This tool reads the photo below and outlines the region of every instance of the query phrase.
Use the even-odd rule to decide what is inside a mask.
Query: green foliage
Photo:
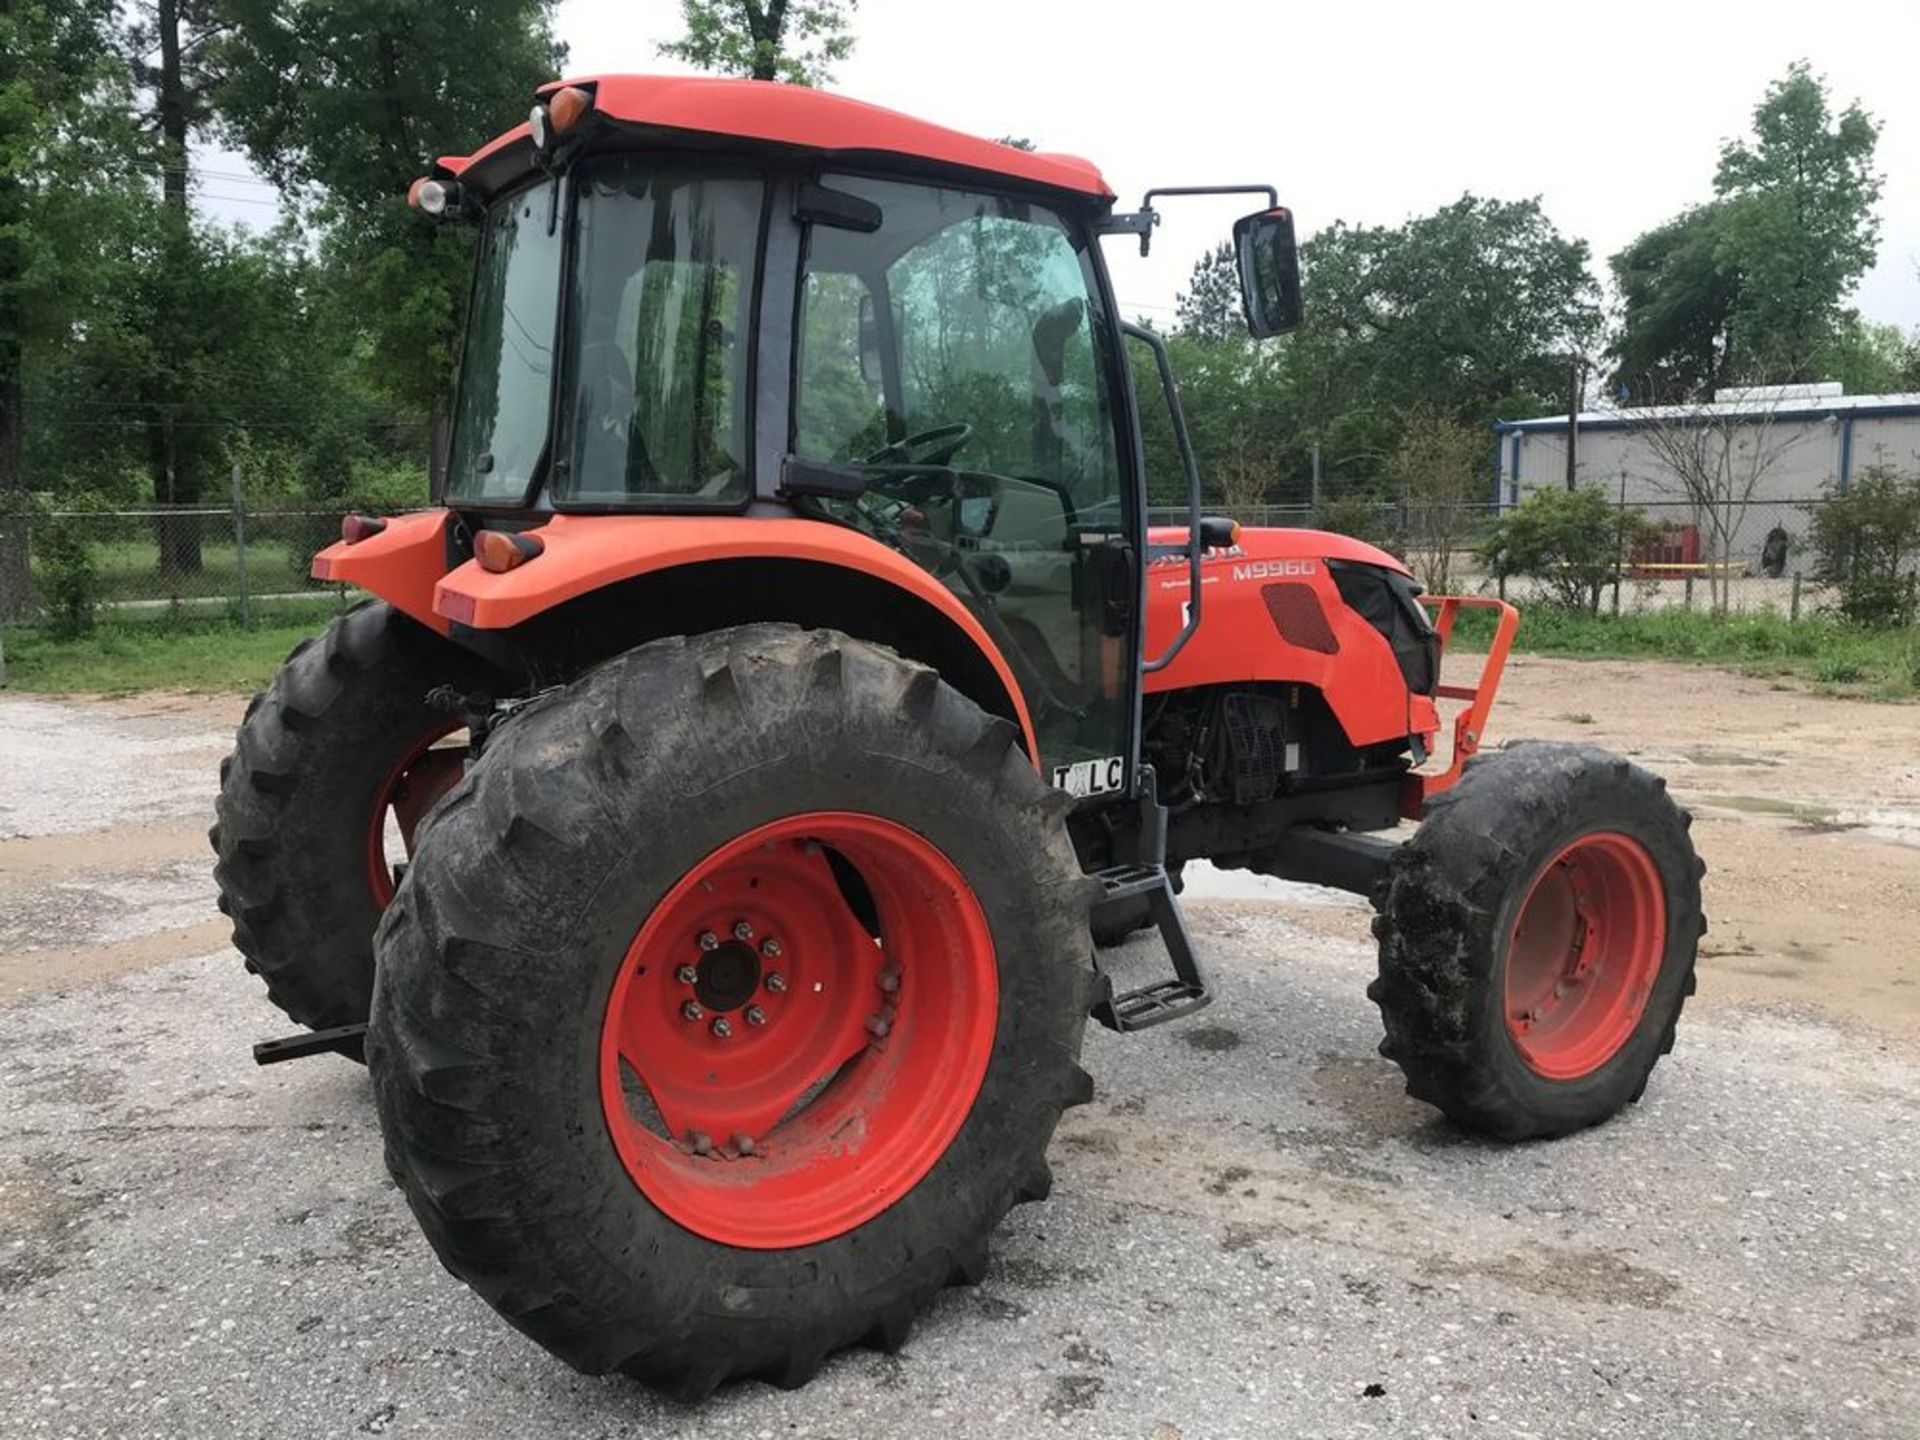
[[[1920,390],[1920,332],[1905,335],[1897,326],[1871,323],[1850,312],[1840,319],[1815,369],[1823,379],[1840,381],[1849,395],[1884,394]]]
[[[1478,550],[1491,572],[1502,581],[1515,576],[1539,580],[1553,605],[1597,613],[1602,589],[1616,578],[1623,564],[1655,529],[1638,510],[1623,510],[1595,489],[1536,491],[1500,517]]]
[[[1445,594],[1450,588],[1455,550],[1478,516],[1472,505],[1487,492],[1488,441],[1484,431],[1461,423],[1428,405],[1417,406],[1407,417],[1389,471],[1403,499],[1403,510],[1414,571],[1428,591]]]
[[[50,633],[60,639],[88,634],[94,629],[96,608],[99,600],[99,573],[87,532],[86,512],[97,507],[82,496],[65,502],[71,508],[59,512],[51,505],[43,506],[34,521],[31,532],[38,583]]]
[[[1720,207],[1710,204],[1689,209],[1671,221],[1641,235],[1609,261],[1622,300],[1623,322],[1610,349],[1616,376],[1636,404],[1683,399],[1710,393],[1722,380],[1731,356],[1733,314],[1741,292],[1737,275],[1723,267],[1719,254]]]
[[[1398,556],[1404,555],[1405,546],[1397,523],[1398,518],[1394,506],[1375,497],[1356,493],[1325,499],[1313,512],[1310,523],[1315,528],[1360,539]]]
[[[1586,353],[1597,341],[1600,322],[1597,286],[1587,267],[1587,245],[1559,234],[1536,200],[1501,201],[1469,196],[1398,227],[1353,227],[1337,222],[1302,245],[1304,327],[1290,344],[1289,389],[1306,438],[1334,446],[1343,420],[1353,416],[1396,417],[1424,403],[1472,426],[1551,411],[1564,395],[1568,355]],[[1382,435],[1381,458],[1393,448],[1393,437]]]
[[[659,53],[716,73],[808,86],[824,86],[832,81],[832,67],[849,56],[856,42],[849,25],[858,0],[680,0],[686,34],[659,46]]]
[[[1652,658],[1728,666],[1756,676],[1801,676],[1825,685],[1866,687],[1867,692],[1885,698],[1907,698],[1920,692],[1920,631],[1869,630],[1831,619],[1804,619],[1794,622],[1771,612],[1743,612],[1720,617],[1678,608],[1611,616],[1548,606],[1524,607],[1515,645],[1521,651],[1586,659]],[[1484,646],[1491,637],[1492,624],[1479,612],[1467,612],[1456,627],[1455,642],[1467,647]]]
[[[1842,300],[1875,260],[1879,225],[1874,213],[1882,183],[1872,166],[1880,125],[1855,102],[1837,114],[1830,108],[1825,82],[1800,61],[1771,86],[1753,112],[1753,139],[1729,141],[1722,149],[1714,186],[1724,205],[1718,248],[1723,267],[1743,277],[1734,323],[1736,346],[1747,351],[1750,364],[1790,379],[1817,379],[1810,366],[1832,334]]]
[[[1873,626],[1907,626],[1920,619],[1920,512],[1920,475],[1902,475],[1888,467],[1875,465],[1855,476],[1848,489],[1807,508],[1811,516],[1811,538],[1817,561],[1816,579],[1837,589],[1839,614],[1851,622]]]
[[[317,189],[325,264],[339,304],[368,337],[370,369],[398,401],[424,410],[443,400],[451,377],[457,316],[465,294],[473,236],[461,226],[438,226],[407,209],[405,189],[436,154],[465,154],[525,114],[535,88],[558,72],[564,54],[551,33],[551,0],[342,0],[293,6],[270,0],[224,0],[229,27],[216,49],[227,76],[217,98],[222,127],[267,175],[294,194]]]
[[[1194,263],[1187,288],[1176,301],[1176,334],[1205,343],[1220,344],[1244,336],[1246,332],[1237,262],[1231,242],[1225,240]]]
[[[1821,380],[1858,350],[1859,338],[1845,332],[1858,321],[1841,306],[1876,254],[1880,178],[1872,169],[1879,124],[1856,103],[1835,114],[1823,80],[1800,61],[1771,86],[1753,112],[1753,136],[1723,145],[1714,182],[1715,199],[1643,234],[1610,260],[1623,303],[1622,325],[1611,350],[1616,376],[1638,404],[1696,399],[1731,381]],[[1864,379],[1875,389],[1884,370]]]
[[[332,595],[301,602],[279,602],[257,606],[254,627],[245,630],[219,611],[162,611],[148,618],[103,620],[90,634],[62,637],[43,630],[10,630],[6,636],[10,686],[22,692],[120,695],[150,690],[246,694],[264,687],[294,645],[312,636],[341,606]]]

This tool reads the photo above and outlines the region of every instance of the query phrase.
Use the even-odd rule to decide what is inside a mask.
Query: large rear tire
[[[295,1021],[315,1029],[363,1022],[367,1018],[373,975],[372,938],[380,911],[392,896],[398,853],[427,809],[458,779],[463,764],[453,716],[429,703],[429,693],[443,684],[465,693],[497,686],[499,674],[476,657],[380,601],[369,601],[334,620],[320,636],[300,644],[248,708],[231,755],[223,763],[212,841],[219,906],[232,920],[235,946],[268,988],[269,998]]]
[[[902,1344],[915,1314],[946,1284],[982,1274],[989,1235],[1013,1203],[1043,1197],[1051,1183],[1044,1153],[1061,1111],[1091,1093],[1078,1061],[1092,979],[1086,916],[1091,893],[1064,829],[1065,800],[1041,783],[1010,725],[988,716],[927,668],[834,632],[755,625],[640,647],[509,721],[423,830],[415,862],[383,920],[368,1054],[390,1167],[444,1264],[519,1328],[581,1371],[622,1370],[687,1399],[744,1375],[797,1386],[840,1347]]]
[[[1695,950],[1704,930],[1699,881],[1705,870],[1688,839],[1689,816],[1672,801],[1659,777],[1594,747],[1527,741],[1470,761],[1458,785],[1435,799],[1416,835],[1396,853],[1374,928],[1379,941],[1379,976],[1368,988],[1385,1021],[1381,1052],[1404,1070],[1408,1092],[1470,1128],[1508,1140],[1558,1136],[1602,1122],[1642,1095],[1653,1067],[1672,1047],[1680,1011],[1695,987]]]

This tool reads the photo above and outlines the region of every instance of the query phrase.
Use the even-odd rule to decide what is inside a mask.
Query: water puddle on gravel
[[[1787,820],[1793,833],[1814,835],[1847,834],[1920,849],[1920,812],[1892,807],[1844,807],[1775,797],[1719,793],[1692,793],[1687,798],[1690,804],[1703,809],[1718,809]]]

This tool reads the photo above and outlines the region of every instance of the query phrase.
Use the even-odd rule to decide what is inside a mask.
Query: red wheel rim
[[[464,728],[460,721],[452,718],[431,728],[409,747],[384,778],[375,795],[368,827],[367,844],[369,883],[377,908],[383,910],[392,900],[398,884],[397,866],[404,861],[390,852],[389,820],[394,823],[404,856],[410,856],[420,819],[458,782],[464,773],[466,744],[442,744],[450,736]]]
[[[1506,1028],[1517,1050],[1532,1070],[1552,1080],[1574,1080],[1594,1073],[1612,1059],[1636,1029],[1661,968],[1667,934],[1664,891],[1654,859],[1640,842],[1617,832],[1600,832],[1580,837],[1562,849],[1534,876],[1509,937],[1505,974]]]
[[[997,973],[991,936],[981,907],[953,862],[923,836],[883,818],[847,812],[814,812],[763,825],[714,851],[689,870],[648,916],[622,961],[602,1024],[600,1094],[609,1131],[628,1174],[652,1203],[684,1227],[713,1241],[750,1248],[786,1248],[824,1241],[863,1224],[912,1189],[948,1149],[973,1104],[987,1068],[997,1020]],[[855,913],[867,895],[877,938]]]

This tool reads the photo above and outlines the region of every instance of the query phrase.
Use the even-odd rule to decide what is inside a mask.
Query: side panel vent
[[[1325,654],[1336,654],[1340,647],[1326,617],[1318,596],[1312,586],[1299,582],[1279,582],[1262,587],[1262,598],[1281,637],[1292,645]]]

